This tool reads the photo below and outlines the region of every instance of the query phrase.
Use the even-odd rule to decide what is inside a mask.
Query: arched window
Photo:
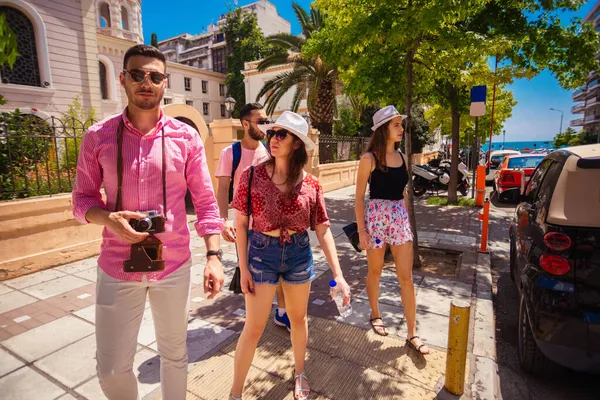
[[[128,31],[130,30],[129,23],[129,19],[128,12],[126,7],[122,6],[121,9],[121,28],[124,30]]]
[[[16,33],[19,56],[17,58],[12,69],[7,65],[2,66],[0,69],[1,82],[7,84],[14,84],[32,86],[41,86],[40,72],[37,52],[36,47],[36,40],[34,27],[30,19],[22,12],[16,8],[5,6],[0,6],[0,14],[5,14],[8,26]]]
[[[112,26],[111,24],[110,9],[109,5],[104,2],[100,4],[99,15],[100,13],[100,27],[104,28],[108,28]]]
[[[105,100],[109,99],[108,91],[107,70],[107,69],[103,62],[99,61],[99,72],[100,84],[102,99]]]

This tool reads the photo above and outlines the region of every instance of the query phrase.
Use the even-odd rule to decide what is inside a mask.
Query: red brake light
[[[572,243],[570,237],[562,233],[554,232],[549,232],[544,237],[544,243],[548,249],[555,251],[562,251],[566,250],[570,247]]]
[[[549,273],[555,275],[563,275],[570,271],[570,267],[569,263],[565,258],[555,255],[545,253],[540,256],[540,264],[543,269]]]

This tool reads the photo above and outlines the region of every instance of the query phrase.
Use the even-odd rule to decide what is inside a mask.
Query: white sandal
[[[308,384],[308,380],[305,375],[305,372],[303,372],[294,376],[296,381],[295,386],[295,398],[299,400],[307,400],[309,395],[310,395],[311,390],[309,389],[303,389],[303,381],[306,381]],[[302,397],[302,393],[306,393],[306,395]]]
[[[230,400],[242,400],[242,397],[237,397],[232,394],[230,394]]]

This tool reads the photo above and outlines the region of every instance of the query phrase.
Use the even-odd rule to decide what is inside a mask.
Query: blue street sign
[[[476,86],[472,88],[470,93],[471,95],[471,99],[470,116],[481,116],[485,115],[486,109],[485,105],[486,101],[486,88],[485,84],[480,86]]]

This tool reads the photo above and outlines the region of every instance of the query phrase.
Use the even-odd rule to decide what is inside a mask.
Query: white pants
[[[97,364],[97,372],[102,390],[109,400],[135,400],[139,398],[136,377],[133,371],[133,364],[137,346],[137,339],[145,307],[146,297],[148,293],[154,323],[160,360],[160,374],[163,400],[182,400],[186,398],[188,364],[186,342],[190,287],[191,259],[174,272],[159,281],[147,283],[145,276],[142,282],[119,280],[111,277],[98,267],[96,316]]]

